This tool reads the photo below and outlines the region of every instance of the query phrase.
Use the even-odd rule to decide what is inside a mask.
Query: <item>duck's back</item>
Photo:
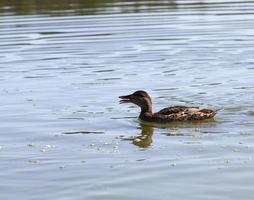
[[[179,106],[171,106],[173,107],[168,107],[163,109],[158,112],[159,114],[168,115],[172,114],[177,113],[183,112],[191,109],[199,109],[199,107],[195,107]]]
[[[200,120],[212,118],[215,116],[216,112],[216,110],[208,109],[202,109],[198,107],[194,107],[178,106],[174,106],[172,107],[168,107],[163,109],[158,112],[153,114],[153,118],[156,120],[157,119],[160,121],[170,122],[171,121],[183,121]]]

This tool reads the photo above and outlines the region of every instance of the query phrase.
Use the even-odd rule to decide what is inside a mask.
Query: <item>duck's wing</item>
[[[185,121],[200,120],[212,118],[214,117],[219,109],[216,110],[212,109],[208,109],[204,108],[202,109],[198,107],[194,107],[178,106],[173,106],[175,107],[171,107],[163,109],[157,113],[156,112],[156,116],[160,116],[160,118],[164,121]]]
[[[191,109],[189,110],[188,115],[190,120],[199,120],[212,118],[216,115],[219,110],[222,110],[220,109],[210,109],[204,108],[202,109],[193,110]]]
[[[195,110],[199,109],[199,107],[195,107],[179,106],[171,106],[173,107],[168,107],[163,109],[156,113],[164,115],[168,115],[184,112],[186,112],[192,109],[192,110],[195,109]]]

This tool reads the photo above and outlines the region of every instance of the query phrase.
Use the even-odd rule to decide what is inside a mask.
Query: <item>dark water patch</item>
[[[163,73],[171,73],[176,71],[178,70],[165,70],[167,71],[163,71]]]
[[[74,134],[105,134],[105,132],[95,131],[74,131],[70,132],[63,132],[63,134],[71,135]]]
[[[210,84],[205,84],[207,85],[214,86],[223,84],[221,83],[208,83]]]
[[[61,117],[57,119],[71,120],[83,120],[86,118],[76,117]]]
[[[178,90],[180,88],[159,88],[157,89],[152,90],[154,91],[167,91]]]
[[[249,111],[248,110],[247,115],[252,116],[254,116],[254,111]]]
[[[64,34],[64,32],[49,32],[45,31],[43,32],[39,32],[39,34],[44,35],[55,35]]]
[[[42,75],[37,75],[33,76],[24,76],[25,79],[34,79],[47,78],[55,78],[56,76]]]
[[[50,60],[61,60],[62,58],[55,57],[51,57],[49,58],[43,58],[40,60],[47,60],[45,61]]]
[[[106,70],[101,70],[93,71],[96,73],[111,72],[116,71],[113,69],[104,69]]]
[[[110,117],[110,119],[137,119],[137,117]]]
[[[123,78],[117,78],[113,77],[111,78],[100,78],[96,80],[100,81],[104,81],[117,80],[121,80]]]
[[[240,90],[253,89],[254,87],[252,86],[244,86],[240,87],[236,87],[232,89]]]

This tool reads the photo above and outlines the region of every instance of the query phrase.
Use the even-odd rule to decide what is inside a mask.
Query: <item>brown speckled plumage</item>
[[[194,107],[178,106],[168,107],[163,109],[158,112],[153,113],[152,108],[152,102],[151,98],[146,91],[137,91],[133,93],[134,94],[124,96],[120,96],[120,103],[133,103],[137,105],[141,108],[141,112],[139,116],[140,119],[145,121],[154,122],[162,122],[183,121],[187,121],[202,120],[206,119],[213,118],[218,110],[206,109],[202,109],[198,107]]]

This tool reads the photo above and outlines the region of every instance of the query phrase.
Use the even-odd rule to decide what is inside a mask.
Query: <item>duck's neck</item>
[[[151,116],[153,112],[152,109],[152,105],[153,104],[149,103],[148,104],[142,107],[141,106],[141,110],[140,117],[144,116],[146,114],[151,114]]]

